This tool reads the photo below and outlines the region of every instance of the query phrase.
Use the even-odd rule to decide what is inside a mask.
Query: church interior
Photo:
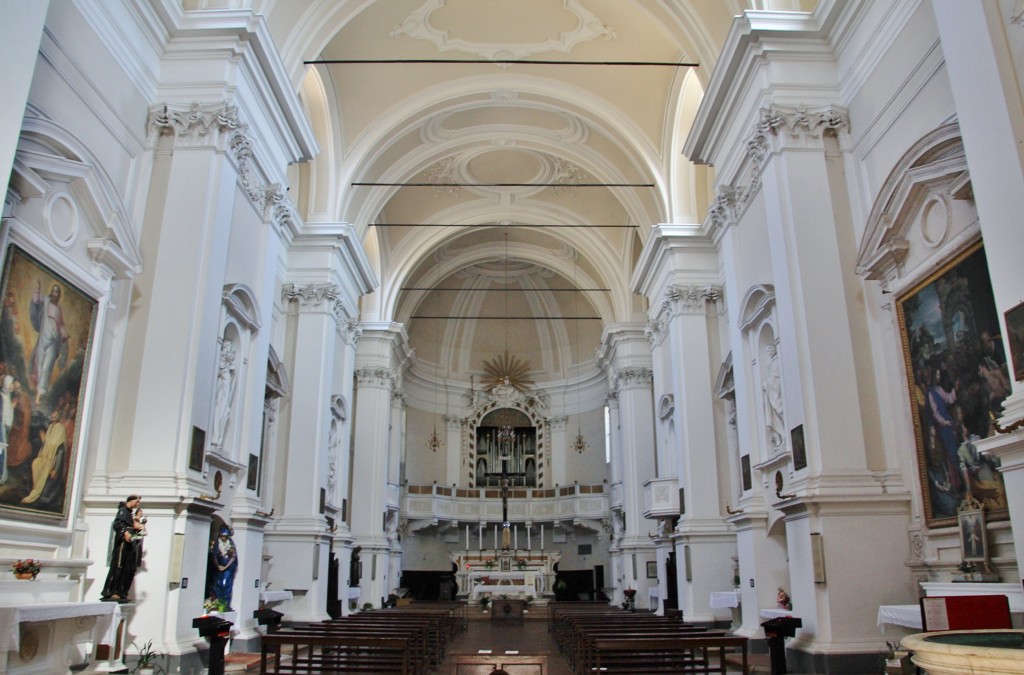
[[[207,673],[211,643],[193,621],[212,610],[231,620],[231,651],[259,652],[266,608],[295,623],[338,619],[413,601],[460,601],[478,615],[495,599],[518,599],[537,613],[553,603],[599,603],[719,627],[763,645],[766,619],[800,618],[784,649],[793,672],[865,673],[888,642],[921,631],[918,599],[929,595],[1006,594],[1015,626],[1024,622],[1024,235],[1024,0],[1,0],[0,163],[8,179],[0,232],[0,563],[13,569],[0,585],[0,671],[13,673],[102,672],[134,664],[144,643],[165,656],[167,672]]]

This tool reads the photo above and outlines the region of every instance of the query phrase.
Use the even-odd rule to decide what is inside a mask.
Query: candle
[[[514,528],[513,535],[514,549],[518,550],[518,525],[515,525]]]
[[[544,549],[544,524],[542,523],[540,527],[540,548],[542,552]]]
[[[496,551],[498,548],[498,527],[496,524],[494,527],[494,547]]]
[[[470,527],[468,523],[465,528],[466,535],[466,550],[468,551],[470,548]]]
[[[526,525],[527,546],[527,550],[530,551],[532,550],[531,541],[531,533],[532,525]]]

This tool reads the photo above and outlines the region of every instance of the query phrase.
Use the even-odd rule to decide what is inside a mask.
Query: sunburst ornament
[[[511,386],[520,391],[525,391],[528,386],[534,382],[526,377],[530,369],[529,362],[522,360],[516,356],[512,355],[506,350],[503,354],[483,362],[485,375],[482,379],[482,385],[488,391],[499,385]]]

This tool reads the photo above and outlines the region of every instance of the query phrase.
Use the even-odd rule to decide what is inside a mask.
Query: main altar
[[[537,551],[520,549],[493,549],[489,550],[451,552],[450,559],[457,567],[458,596],[473,601],[478,601],[484,597],[501,597],[521,599],[531,599],[543,605],[552,596],[555,577],[554,565],[558,563],[561,556],[560,552]]]

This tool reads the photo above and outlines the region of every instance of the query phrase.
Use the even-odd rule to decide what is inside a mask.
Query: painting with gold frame
[[[0,292],[3,302],[0,311],[0,407],[8,408],[0,412],[0,458],[0,511],[5,517],[34,520],[68,517],[69,503],[81,440],[80,435],[81,406],[96,315],[96,300],[13,244],[6,249]]]
[[[1010,389],[1006,359],[983,246],[979,241],[896,299],[896,305],[914,425],[919,477],[928,526],[957,524],[958,508],[965,499],[974,498],[982,503],[992,519],[1007,517],[1006,491],[995,459],[980,454],[974,443],[995,433],[994,422]]]

